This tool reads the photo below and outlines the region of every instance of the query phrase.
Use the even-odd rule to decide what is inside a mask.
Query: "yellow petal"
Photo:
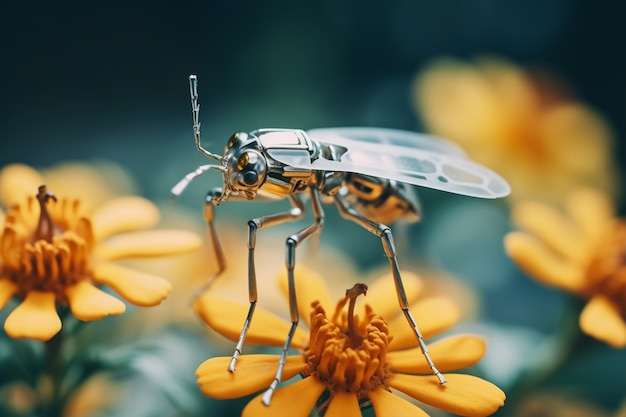
[[[108,294],[86,281],[80,281],[76,284],[65,289],[65,293],[68,298],[70,308],[74,316],[83,321],[99,320],[110,315],[118,315],[123,314],[126,308],[125,304],[118,299]]]
[[[460,313],[458,308],[451,300],[441,297],[434,297],[421,300],[411,306],[411,311],[419,329],[425,339],[442,332],[452,327],[460,319]],[[414,347],[418,346],[418,342],[412,328],[402,313],[389,322],[389,330],[393,338],[389,346],[390,351]]]
[[[327,417],[361,417],[362,415],[356,394],[342,391],[336,391],[332,396],[327,410],[324,416]]]
[[[311,305],[313,301],[319,301],[324,308],[327,309],[327,313],[332,314],[333,305],[330,300],[330,296],[325,281],[320,275],[309,269],[303,266],[299,266],[294,276],[296,296],[297,300],[299,314],[302,321],[308,325],[310,324]],[[279,277],[278,283],[282,292],[288,299],[288,287],[287,272],[283,270]]]
[[[198,298],[194,304],[196,311],[211,328],[234,342],[238,340],[249,306],[238,302],[218,297],[208,293]],[[246,343],[257,344],[282,347],[292,324],[260,308],[256,308],[246,339]],[[291,347],[298,349],[302,349],[308,345],[308,334],[298,326],[294,336]]]
[[[138,271],[118,265],[110,263],[101,263],[94,268],[93,275],[94,280],[109,286],[128,301],[139,306],[154,306],[159,304],[168,296],[172,289],[171,284],[166,280],[160,277]]]
[[[605,296],[597,295],[592,298],[582,310],[579,320],[580,327],[586,334],[603,341],[616,348],[622,348],[626,347],[626,323],[620,313],[619,307],[613,302]]]
[[[514,221],[518,226],[544,242],[553,251],[571,261],[576,262],[584,258],[586,251],[586,245],[580,229],[562,214],[552,207],[546,204],[535,202],[523,202],[517,204],[513,211],[513,217]]]
[[[23,202],[29,196],[35,196],[39,186],[45,184],[42,176],[34,169],[28,165],[20,164],[10,164],[0,170],[0,201],[5,207],[9,207],[15,204]]]
[[[371,306],[374,313],[381,316],[387,320],[387,321],[401,312],[394,282],[393,275],[389,272],[376,280],[370,285],[368,285],[368,290],[366,296],[360,304],[359,314],[362,318],[365,304]],[[417,275],[407,271],[402,271],[401,273],[405,292],[410,306],[418,297],[422,289],[422,282]]]
[[[427,413],[420,408],[401,397],[390,392],[381,387],[369,393],[368,396],[373,406],[376,417],[396,417],[400,416],[409,417],[430,417]]]
[[[567,209],[572,219],[574,220],[585,236],[586,240],[593,242],[604,234],[609,226],[610,226],[615,215],[615,206],[607,194],[600,191],[588,188],[581,188],[568,197],[566,204]]]
[[[397,389],[418,400],[439,409],[463,416],[474,417],[483,417],[493,413],[504,404],[505,394],[494,384],[474,376],[461,374],[446,374],[447,383],[443,385],[439,384],[436,376],[416,376],[400,374],[394,374],[388,383],[390,387]]]
[[[154,226],[158,221],[160,217],[158,209],[153,203],[146,199],[135,196],[128,196],[126,197],[119,197],[109,201],[95,212],[92,219],[94,233],[96,240],[101,240],[120,233],[144,229]]]
[[[137,188],[131,175],[125,168],[111,161],[94,159],[90,159],[88,163],[76,161],[65,161],[43,170],[42,173],[49,190],[53,191],[57,196],[63,196],[69,199],[80,199],[88,210],[93,211],[94,208],[99,207],[116,197],[123,195],[132,195]]]
[[[481,359],[486,350],[486,343],[482,338],[472,335],[464,335],[460,334],[440,339],[435,342],[428,344],[429,354],[437,367],[442,372],[447,372],[465,368],[473,365]],[[394,372],[414,374],[429,374],[431,371],[419,347],[408,350],[389,352],[387,358]]]
[[[131,258],[146,257],[154,257],[179,254],[193,251],[201,247],[202,243],[202,239],[197,235],[191,232],[182,230],[152,230],[150,231],[141,231],[118,235],[100,243],[96,250],[97,255],[101,258],[108,261]]]
[[[235,373],[227,370],[231,357],[217,357],[209,359],[200,365],[196,371],[197,382],[202,392],[207,396],[218,399],[231,399],[249,395],[269,387],[274,378],[278,365],[279,355],[262,354],[254,355],[241,355],[237,361]],[[283,380],[289,380],[306,369],[306,364],[301,355],[287,357],[282,377]]]
[[[269,407],[262,403],[262,393],[247,404],[242,413],[242,417],[274,417],[279,416],[302,417],[308,417],[315,406],[318,399],[327,387],[315,377],[308,377],[281,388],[274,393]]]
[[[583,290],[586,284],[582,267],[557,256],[544,245],[534,237],[526,233],[520,232],[511,232],[505,236],[504,244],[507,253],[517,264],[523,271],[540,282],[546,285],[555,287],[572,292],[579,292]]]
[[[42,341],[46,341],[50,339],[54,336],[61,330],[62,324],[56,309],[56,298],[54,293],[46,292],[30,291],[21,304],[12,311],[6,319],[4,327],[7,334],[13,338],[30,338]]]
[[[0,278],[0,309],[4,308],[8,302],[13,296],[17,292],[18,288],[14,283],[7,278]]]

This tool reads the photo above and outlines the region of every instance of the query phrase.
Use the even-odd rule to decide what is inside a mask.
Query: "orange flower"
[[[159,218],[158,209],[151,202],[139,197],[118,197],[101,206],[90,217],[81,200],[55,196],[42,185],[35,197],[34,181],[44,180],[32,168],[22,165],[9,165],[0,174],[2,199],[13,204],[7,212],[0,241],[0,309],[15,295],[22,301],[7,317],[4,327],[7,334],[14,338],[31,338],[43,341],[49,340],[61,330],[62,322],[57,309],[68,306],[74,316],[83,321],[97,320],[110,315],[122,314],[126,308],[123,302],[98,288],[101,284],[109,286],[129,302],[142,306],[158,305],[171,292],[171,284],[162,278],[122,266],[113,261],[136,257],[149,257],[170,255],[194,250],[201,246],[202,240],[190,232],[175,230],[139,231],[155,225]],[[23,187],[32,187],[33,194],[19,203],[15,203],[24,192]]]
[[[288,357],[283,371],[283,381],[301,375],[302,379],[277,389],[268,407],[263,404],[260,395],[251,401],[242,412],[244,416],[284,415],[307,416],[317,406],[325,410],[325,417],[361,415],[361,404],[370,401],[377,416],[427,415],[421,408],[394,393],[398,391],[432,406],[454,413],[469,416],[484,416],[495,412],[504,402],[504,393],[494,385],[477,377],[459,373],[446,374],[447,384],[440,385],[422,355],[412,330],[398,307],[392,278],[386,275],[371,285],[368,291],[367,305],[354,314],[356,294],[351,291],[338,303],[332,316],[327,316],[324,306],[330,306],[330,295],[323,279],[306,268],[299,268],[296,291],[301,319],[311,328],[308,335],[300,326],[296,330],[292,344],[302,354]],[[244,354],[239,357],[236,372],[226,370],[231,357],[215,357],[204,362],[197,370],[198,382],[203,393],[213,398],[228,399],[246,396],[268,387],[273,380],[278,364],[278,355],[264,354]],[[412,274],[404,272],[405,288],[423,336],[427,338],[452,326],[458,320],[458,313],[454,305],[444,298],[431,298],[413,303],[420,292],[420,281]],[[471,366],[481,358],[486,348],[484,340],[472,335],[454,335],[429,344],[429,352],[439,369],[446,372]],[[232,340],[237,340],[248,305],[228,300],[207,292],[195,304],[197,311],[210,327]],[[245,341],[249,343],[279,347],[283,345],[290,323],[258,307]],[[286,275],[279,281],[286,294]],[[342,311],[348,302],[348,314]],[[383,316],[392,317],[387,323]]]
[[[413,95],[415,106],[427,129],[433,133],[458,142],[473,159],[493,169],[507,179],[513,191],[510,198],[514,201],[529,198],[551,201],[558,201],[580,184],[597,187],[612,192],[617,191],[615,162],[612,158],[612,134],[605,120],[590,107],[565,95],[552,80],[538,78],[507,61],[495,58],[481,58],[474,64],[451,59],[439,59],[428,66],[416,77]]]
[[[618,348],[626,347],[626,240],[626,222],[613,216],[615,209],[608,195],[595,189],[580,188],[565,200],[565,214],[544,203],[527,202],[516,204],[513,214],[516,224],[527,231],[510,232],[505,239],[506,250],[511,258],[527,273],[541,283],[577,294],[588,300],[580,315],[579,323],[583,332]]]

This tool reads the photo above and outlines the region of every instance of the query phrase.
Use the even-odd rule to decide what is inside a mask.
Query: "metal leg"
[[[218,267],[216,272],[208,278],[207,282],[200,288],[194,291],[192,298],[195,299],[208,289],[212,285],[216,278],[222,274],[226,267],[226,262],[222,247],[214,223],[216,202],[221,194],[221,188],[210,189],[205,199],[204,212],[204,217],[207,224],[208,232],[211,241],[213,245],[213,250]]]
[[[416,336],[421,350],[427,362],[433,373],[438,379],[440,384],[444,384],[447,382],[445,378],[436,367],[429,354],[427,346],[412,314],[410,311],[398,265],[395,247],[391,230],[388,226],[362,216],[349,206],[342,196],[338,194],[334,197],[339,211],[343,217],[356,223],[370,232],[380,237],[385,253],[389,260],[396,289],[398,299],[400,307]]]
[[[288,276],[289,308],[290,308],[291,326],[282,350],[277,371],[275,377],[270,386],[264,394],[262,400],[266,407],[270,405],[271,398],[282,378],[282,373],[293,337],[299,321],[299,316],[295,288],[294,272],[295,264],[295,250],[298,245],[316,232],[321,231],[324,223],[324,214],[322,209],[318,190],[310,187],[311,193],[311,200],[313,212],[315,218],[313,223],[307,227],[290,236],[286,241],[286,264]]]
[[[270,215],[250,220],[248,223],[249,230],[248,239],[248,285],[250,306],[237,343],[228,368],[229,372],[234,372],[236,363],[242,351],[244,342],[253,316],[257,301],[257,288],[255,266],[255,259],[254,255],[256,243],[256,235],[257,229],[283,223],[287,221],[293,221],[301,219],[304,215],[304,204],[299,195],[295,194],[290,196],[290,200],[293,208],[288,212]]]

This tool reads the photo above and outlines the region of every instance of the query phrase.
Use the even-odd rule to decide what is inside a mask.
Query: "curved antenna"
[[[193,121],[194,136],[197,149],[203,154],[208,157],[223,162],[223,158],[220,156],[209,151],[202,147],[200,137],[200,129],[199,114],[200,106],[198,102],[198,83],[197,76],[193,74],[189,76],[190,91]]]
[[[171,194],[170,198],[173,200],[180,196],[185,189],[193,180],[201,175],[210,169],[214,169],[222,173],[226,172],[226,168],[222,166],[209,164],[207,165],[203,165],[199,167],[195,170],[189,173],[184,177],[171,189],[170,194]],[[221,195],[217,202],[221,201],[222,198]]]

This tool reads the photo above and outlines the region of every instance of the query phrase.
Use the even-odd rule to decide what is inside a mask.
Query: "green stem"
[[[63,378],[65,373],[63,357],[63,347],[65,338],[63,330],[45,344],[45,357],[46,373],[52,385],[50,395],[42,398],[43,408],[42,413],[44,416],[55,417],[61,416],[64,406],[62,391]]]
[[[540,390],[544,386],[549,383],[551,379],[568,366],[578,357],[587,352],[594,346],[589,337],[582,333],[579,327],[579,315],[581,310],[584,305],[580,300],[574,296],[570,296],[570,302],[564,313],[565,318],[562,323],[558,337],[559,345],[559,354],[552,363],[545,367],[536,369],[534,372],[519,378],[517,382],[507,390],[506,410],[514,410],[518,404],[531,394]]]

